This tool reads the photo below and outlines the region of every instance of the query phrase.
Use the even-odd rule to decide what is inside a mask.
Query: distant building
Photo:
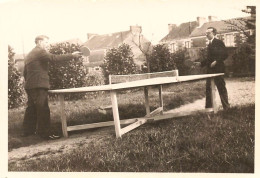
[[[227,47],[236,47],[238,43],[243,42],[245,36],[240,29],[244,29],[250,34],[252,34],[252,29],[246,29],[246,25],[244,21],[250,17],[237,18],[219,21],[216,16],[209,16],[207,20],[205,17],[197,17],[197,21],[183,23],[178,26],[174,24],[169,24],[168,27],[169,31],[167,35],[162,39],[160,41],[161,44],[167,44],[171,52],[174,52],[179,49],[184,48],[202,47],[206,47],[208,43],[208,39],[206,37],[205,32],[208,27],[213,27],[217,29],[217,33],[216,37],[220,39],[224,42]],[[231,22],[238,25],[238,28],[237,28],[230,24],[225,21]]]
[[[197,17],[197,21],[182,23],[181,25],[177,26],[173,24],[169,24],[168,27],[169,31],[167,35],[161,40],[160,39],[160,44],[166,44],[169,48],[172,53],[179,49],[185,48],[187,49],[189,58],[194,61],[199,59],[199,52],[201,48],[206,48],[209,42],[205,34],[208,27],[212,27],[216,28],[217,32],[216,38],[222,40],[227,48],[228,52],[228,57],[225,61],[226,68],[227,73],[232,71],[232,67],[233,63],[232,55],[233,55],[237,46],[245,41],[245,32],[250,35],[253,33],[253,29],[247,29],[245,21],[252,17],[247,17],[237,18],[225,20],[218,20],[217,17],[209,16],[207,20],[205,17]],[[231,24],[237,24],[235,26]]]
[[[87,42],[84,43],[84,46],[86,46],[90,49],[91,53],[89,57],[90,58],[85,61],[85,65],[89,70],[90,71],[96,71],[100,70],[100,66],[103,62],[103,60],[107,50],[118,46],[124,43],[129,45],[132,49],[132,51],[134,55],[134,61],[137,66],[141,68],[145,61],[145,57],[144,57],[142,52],[139,47],[138,48],[140,42],[141,46],[145,48],[145,52],[150,46],[150,42],[142,35],[142,30],[141,26],[130,26],[130,30],[126,31],[118,32],[107,34],[102,35],[94,34],[88,34],[88,38]]]
[[[189,36],[194,29],[199,26],[199,22],[197,21],[191,21],[193,22],[189,22],[183,23],[178,26],[174,24],[168,24],[168,34],[162,39],[161,39],[159,43],[162,44],[166,44],[172,53],[173,52],[177,51],[177,50],[185,47],[187,48],[191,48],[191,40]]]
[[[66,43],[75,44],[82,45],[83,43],[80,39],[76,38],[72,39],[66,40],[63,41],[57,42],[55,42],[50,45],[54,45],[60,43]]]
[[[207,46],[209,42],[205,35],[205,32],[208,27],[212,27],[216,28],[217,32],[217,33],[216,37],[224,42],[226,47],[236,47],[238,43],[239,43],[243,42],[244,38],[244,33],[243,35],[242,31],[228,23],[224,22],[227,21],[232,22],[240,26],[238,28],[245,29],[249,34],[253,33],[251,29],[246,29],[246,25],[244,21],[242,20],[245,20],[251,17],[238,18],[218,21],[218,20],[209,18],[212,16],[209,16],[208,21],[209,22],[204,23],[201,27],[195,28],[190,35],[190,38],[192,42],[192,47],[205,47]]]

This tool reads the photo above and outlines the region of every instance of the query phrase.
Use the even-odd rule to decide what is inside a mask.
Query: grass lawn
[[[254,173],[255,127],[255,104],[248,104],[234,107],[227,111],[221,111],[216,114],[196,114],[196,115],[148,123],[126,134],[120,139],[116,139],[114,134],[107,134],[87,144],[82,144],[76,149],[64,154],[52,154],[46,157],[23,161],[18,164],[14,162],[8,164],[9,171],[45,171],[98,172],[197,172],[224,173]],[[66,114],[68,118],[68,125],[88,123],[112,120],[112,115],[103,115],[97,112],[96,108],[102,105],[106,105],[110,104],[110,99],[108,94],[102,92],[102,97],[92,98],[85,100],[75,102],[71,101],[66,103]],[[205,80],[191,83],[183,83],[179,85],[168,86],[164,88],[165,93],[164,101],[166,109],[174,108],[197,99],[204,97],[205,85]],[[145,115],[143,91],[135,91],[134,95],[130,92],[122,93],[118,96],[120,117],[124,119],[132,117],[139,117]],[[24,108],[9,110],[9,150],[42,142],[42,140],[35,138],[27,140],[20,137]],[[61,133],[60,123],[58,115],[58,104],[53,101],[50,105],[51,109],[52,121],[53,128],[57,133]],[[156,108],[158,105],[158,91],[154,89],[150,94],[151,108]]]
[[[233,108],[226,112],[220,112],[215,115],[200,114],[192,116],[146,124],[135,130],[123,136],[122,139],[115,139],[115,137],[110,135],[104,136],[103,140],[93,141],[87,145],[83,145],[69,153],[56,156],[51,155],[47,158],[43,158],[35,160],[25,161],[18,166],[15,163],[9,164],[9,171],[65,171],[86,172],[90,171],[95,172],[171,172],[205,172],[218,173],[235,172],[254,173],[254,116],[255,108],[253,104],[246,107]]]

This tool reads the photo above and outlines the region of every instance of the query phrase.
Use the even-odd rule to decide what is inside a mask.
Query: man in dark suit
[[[50,39],[46,36],[43,35],[35,37],[35,41],[36,47],[26,56],[24,69],[25,87],[26,92],[28,97],[28,101],[23,123],[23,136],[28,136],[37,133],[41,137],[45,139],[56,139],[60,137],[55,135],[50,131],[50,110],[48,104],[48,89],[50,88],[48,70],[49,65],[49,61],[60,61],[65,60],[76,59],[80,57],[79,52],[75,52],[71,54],[61,55],[54,55],[48,52],[49,45],[48,40]]]
[[[206,31],[206,35],[209,41],[209,44],[207,48],[208,53],[207,58],[206,60],[205,60],[198,64],[202,67],[206,66],[207,68],[207,74],[219,73],[223,73],[225,72],[225,68],[224,61],[227,57],[227,51],[223,41],[219,40],[220,39],[215,38],[215,36],[217,32],[215,28],[213,27],[209,27]],[[218,76],[220,77],[216,77],[214,81],[217,87],[220,97],[222,105],[224,110],[228,109],[230,106],[228,100],[228,95],[226,87],[226,84],[223,76]],[[206,84],[206,108],[210,108],[212,107],[211,94],[211,88],[210,79],[207,79]]]

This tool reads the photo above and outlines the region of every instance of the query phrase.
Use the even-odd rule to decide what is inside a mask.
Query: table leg
[[[163,101],[162,89],[162,85],[159,85],[159,96],[160,106],[162,109],[162,111],[159,113],[163,114]]]
[[[120,121],[118,107],[116,92],[117,91],[111,91],[110,94],[111,95],[112,107],[114,122],[115,127],[116,135],[117,138],[121,137],[121,130]]]
[[[146,112],[146,116],[149,117],[150,117],[150,111],[149,100],[148,91],[148,87],[144,87],[145,102]]]
[[[65,109],[64,96],[63,94],[59,94],[60,108],[60,112],[62,127],[63,136],[66,137],[68,137],[67,126],[66,118],[65,113]]]
[[[212,105],[214,113],[217,113],[216,96],[216,95],[215,92],[216,94],[215,89],[216,91],[215,85],[214,78],[211,78],[211,97]]]

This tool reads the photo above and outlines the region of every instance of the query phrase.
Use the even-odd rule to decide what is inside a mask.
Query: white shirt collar
[[[211,43],[212,43],[215,37],[213,36],[214,37],[210,40],[208,41]]]

